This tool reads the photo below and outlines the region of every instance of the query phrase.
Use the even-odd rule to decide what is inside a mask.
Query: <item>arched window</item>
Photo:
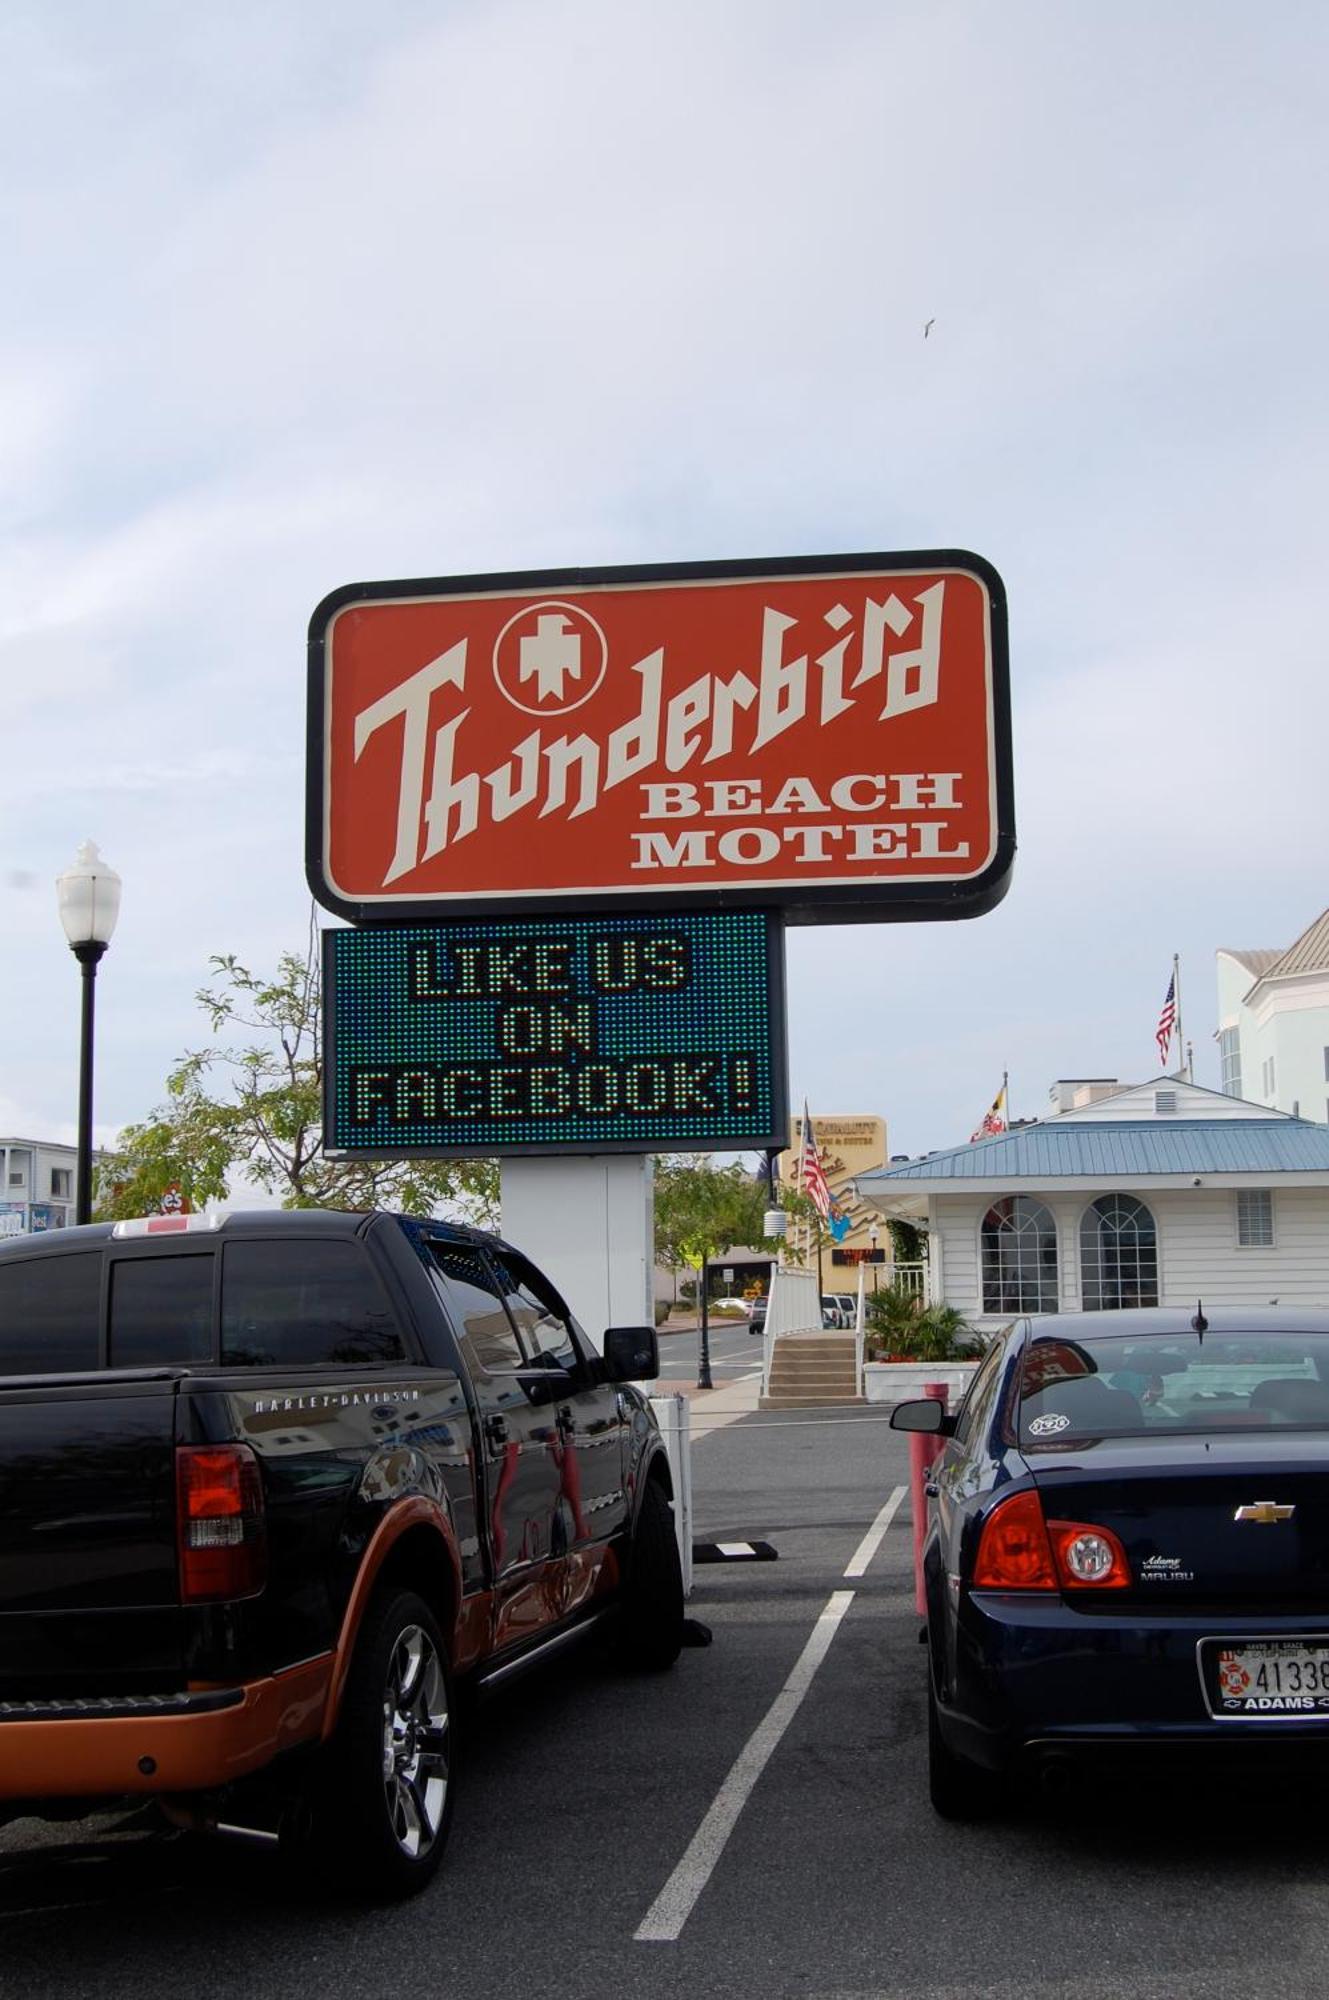
[[[1028,1195],[999,1198],[985,1214],[980,1230],[983,1309],[984,1313],[1049,1313],[1058,1311],[1057,1237],[1055,1220],[1046,1206]]]
[[[1128,1195],[1114,1194],[1097,1199],[1083,1216],[1080,1228],[1083,1309],[1106,1310],[1158,1305],[1158,1274],[1156,1230],[1152,1213],[1141,1201]]]

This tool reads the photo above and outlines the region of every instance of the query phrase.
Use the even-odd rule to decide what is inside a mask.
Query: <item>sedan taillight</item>
[[[1128,1560],[1121,1542],[1111,1530],[1100,1525],[1053,1520],[1048,1523],[1048,1531],[1056,1561],[1064,1584],[1070,1587],[1117,1588],[1129,1587],[1132,1580]]]
[[[972,1579],[975,1588],[1055,1591],[1059,1586],[1051,1545],[1036,1492],[1028,1489],[996,1504],[984,1522]]]
[[[1006,1590],[1070,1591],[1128,1587],[1132,1581],[1128,1560],[1118,1537],[1109,1529],[1096,1524],[1045,1520],[1037,1493],[1026,1489],[998,1503],[984,1521],[971,1582],[975,1588]]]
[[[177,1447],[177,1533],[181,1598],[185,1604],[246,1598],[260,1593],[266,1581],[266,1538],[262,1481],[258,1462],[248,1445],[232,1445]]]

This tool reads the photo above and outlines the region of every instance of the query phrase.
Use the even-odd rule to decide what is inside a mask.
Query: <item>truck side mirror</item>
[[[605,1333],[603,1356],[607,1378],[611,1381],[653,1380],[659,1373],[659,1355],[657,1333],[652,1326],[612,1327]]]

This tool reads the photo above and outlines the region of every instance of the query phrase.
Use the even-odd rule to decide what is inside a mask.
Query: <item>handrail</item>
[[[763,1343],[762,1395],[768,1394],[776,1340],[786,1334],[818,1332],[822,1330],[821,1301],[815,1273],[777,1267],[772,1274]]]

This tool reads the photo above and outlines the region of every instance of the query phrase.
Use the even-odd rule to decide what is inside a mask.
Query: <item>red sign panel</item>
[[[759,905],[783,909],[791,921],[842,921],[977,914],[1004,894],[1014,853],[1004,595],[997,572],[974,555],[937,553],[550,573],[352,586],[325,599],[311,623],[308,874],[317,898],[354,921],[566,909]]]

